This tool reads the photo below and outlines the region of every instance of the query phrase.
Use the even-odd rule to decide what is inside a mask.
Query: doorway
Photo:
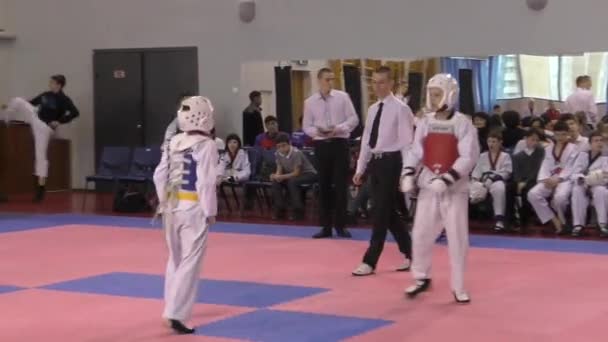
[[[297,131],[301,129],[301,120],[303,116],[304,106],[305,99],[310,96],[311,86],[310,71],[292,70],[291,78],[292,102],[292,130]]]
[[[95,155],[95,161],[99,160],[101,150],[106,146],[157,146],[162,143],[166,127],[174,119],[178,104],[178,99],[181,94],[198,94],[198,55],[196,47],[179,48],[96,50],[93,55],[94,77]]]

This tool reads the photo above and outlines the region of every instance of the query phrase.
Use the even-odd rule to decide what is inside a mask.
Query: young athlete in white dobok
[[[471,300],[465,288],[464,280],[465,264],[468,247],[468,234],[469,176],[476,164],[480,153],[477,131],[468,117],[454,109],[458,97],[459,89],[457,81],[449,74],[438,74],[429,80],[427,87],[427,106],[434,111],[423,118],[417,124],[413,145],[406,158],[402,175],[401,189],[404,193],[414,189],[415,169],[422,164],[422,170],[416,182],[420,191],[418,196],[415,220],[413,230],[413,257],[411,270],[415,281],[413,285],[406,289],[406,294],[411,298],[428,289],[431,283],[431,270],[432,250],[436,239],[445,227],[447,235],[451,267],[451,286],[456,302],[467,303]]]
[[[194,329],[187,327],[186,322],[190,317],[196,298],[201,264],[206,247],[209,227],[214,224],[217,213],[216,191],[218,156],[217,147],[210,133],[214,126],[213,107],[207,98],[195,96],[183,100],[177,116],[179,126],[182,132],[174,136],[165,147],[161,161],[154,174],[154,181],[159,199],[159,212],[163,217],[163,225],[169,251],[169,258],[166,271],[165,286],[165,307],[163,316],[177,333],[184,334],[194,333]]]

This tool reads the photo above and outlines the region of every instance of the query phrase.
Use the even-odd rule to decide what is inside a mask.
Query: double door
[[[161,144],[167,126],[175,116],[180,95],[186,93],[196,94],[198,90],[198,60],[196,48],[168,48],[161,49],[98,50],[94,52],[93,64],[94,72],[95,160],[99,160],[100,153],[104,146],[152,146]]]

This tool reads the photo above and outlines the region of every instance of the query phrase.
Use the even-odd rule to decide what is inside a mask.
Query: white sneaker
[[[365,263],[363,263],[359,265],[352,273],[353,276],[366,276],[371,275],[374,273],[374,269],[369,265]]]
[[[465,292],[464,292],[457,294],[454,292],[453,294],[455,299],[457,303],[461,304],[465,304],[470,303],[471,300],[469,295]]]
[[[410,260],[406,258],[402,265],[396,268],[397,273],[398,272],[402,272],[409,271],[411,266],[411,260]]]

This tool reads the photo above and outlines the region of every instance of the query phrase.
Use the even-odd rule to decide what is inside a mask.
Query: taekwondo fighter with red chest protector
[[[412,147],[406,158],[402,175],[401,190],[407,193],[415,188],[416,168],[423,167],[417,178],[417,187],[420,189],[413,230],[413,260],[411,268],[415,283],[406,290],[406,295],[412,298],[429,289],[431,282],[431,271],[432,249],[436,239],[443,229],[446,229],[451,267],[451,286],[455,300],[459,303],[467,303],[471,301],[464,284],[465,261],[468,248],[468,186],[470,179],[469,175],[475,166],[480,153],[477,132],[470,119],[454,109],[459,93],[458,82],[450,74],[438,74],[430,79],[427,86],[427,107],[433,111],[418,122]]]

